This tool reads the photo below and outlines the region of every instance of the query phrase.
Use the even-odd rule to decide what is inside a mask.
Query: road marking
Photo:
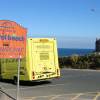
[[[28,97],[24,97],[27,98],[39,98],[44,97],[42,98],[51,97],[59,96],[66,95],[74,95],[81,94],[81,95],[94,93],[99,93],[97,92],[86,92],[82,93],[73,93],[67,94],[63,94],[51,95],[44,96],[40,96]]]
[[[34,98],[47,97],[52,97],[56,96],[60,95],[58,96],[67,95],[74,95],[81,94],[82,95],[87,94],[100,93],[100,92],[96,91],[98,92],[89,92],[77,93],[73,93],[63,94],[59,94],[55,95],[57,94],[53,95],[41,96],[28,97],[24,97],[27,98]]]
[[[62,95],[57,95],[53,97],[48,100],[53,100],[59,97],[60,96]]]
[[[36,98],[37,97],[33,97],[29,100],[35,100]]]
[[[98,100],[96,99],[100,96],[100,92],[98,92],[96,96],[95,96],[93,100]]]
[[[74,100],[75,100],[80,97],[83,93],[81,93],[77,94],[74,98],[71,99]]]
[[[66,94],[62,94],[58,95],[60,94],[56,95],[51,95],[45,96],[41,96],[27,97],[23,98],[26,99],[31,99],[29,100],[33,99],[32,100],[40,98],[46,98],[50,97],[50,99],[48,100],[56,100],[54,99],[61,97],[59,96],[64,96],[64,95],[69,96],[73,95],[71,96],[76,95],[70,100],[76,100],[82,95],[90,95],[90,94],[94,96],[95,94],[96,93],[98,94],[91,100],[97,100],[100,95],[100,92],[83,92],[85,93],[76,93]],[[93,95],[93,93],[94,93],[94,94]],[[87,99],[88,99],[88,98],[87,97]]]
[[[25,97],[25,99],[30,98],[34,98],[32,99],[37,98],[42,98],[53,97],[58,96],[58,95],[49,95],[47,96],[39,96],[29,97]],[[60,96],[62,95],[59,95],[59,97]]]

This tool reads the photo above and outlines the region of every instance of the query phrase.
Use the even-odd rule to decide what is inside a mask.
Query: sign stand
[[[19,86],[20,84],[20,57],[19,55],[18,62],[18,68],[17,72],[18,70],[17,81],[17,100],[19,100],[20,96],[19,94],[20,94]]]
[[[0,54],[0,59],[4,59],[6,58],[10,59],[10,58],[19,60],[18,61],[17,70],[16,75],[13,76],[12,74],[12,77],[15,78],[16,84],[17,82],[16,89],[16,93],[17,91],[16,96],[16,100],[19,100],[20,98],[20,88],[19,90],[20,82],[20,73],[21,59],[25,57],[26,55],[26,43],[27,35],[26,37],[27,33],[27,29],[23,27],[19,24],[16,23],[16,22],[8,20],[0,20],[0,26],[3,26],[1,27],[0,28],[0,47],[1,51],[0,49],[1,56]]]

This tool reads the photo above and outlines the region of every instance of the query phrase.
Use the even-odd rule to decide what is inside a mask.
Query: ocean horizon
[[[93,52],[95,50],[93,49],[84,49],[70,48],[58,48],[58,55],[59,57],[64,56],[70,56],[76,54],[81,56],[86,55]]]

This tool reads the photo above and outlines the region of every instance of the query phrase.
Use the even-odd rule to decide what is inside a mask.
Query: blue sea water
[[[94,49],[77,49],[65,48],[58,48],[58,56],[70,56],[74,54],[77,54],[81,56],[81,55],[85,55],[90,53],[94,51]]]

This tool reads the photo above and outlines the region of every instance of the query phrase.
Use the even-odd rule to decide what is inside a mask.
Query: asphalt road
[[[20,86],[20,94],[21,100],[23,99],[24,100],[100,100],[100,71],[88,71],[80,70],[68,70],[64,69],[62,70],[61,71],[61,78],[57,79],[55,79],[43,82],[30,82],[24,83],[22,82]],[[5,82],[0,82],[0,86],[2,90],[14,98],[16,98],[16,86],[14,85],[10,82],[9,81],[7,82],[3,81]]]

